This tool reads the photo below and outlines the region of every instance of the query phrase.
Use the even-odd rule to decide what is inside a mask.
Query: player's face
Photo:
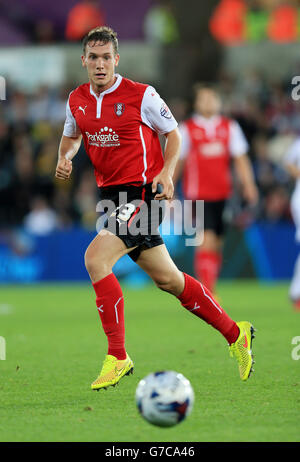
[[[82,58],[82,64],[87,70],[88,76],[94,90],[94,91],[99,92],[106,90],[112,86],[115,80],[114,76],[115,72],[115,68],[118,64],[119,60],[119,55],[114,53],[113,43],[109,42],[108,43],[98,42],[91,42],[87,44],[85,54]]]
[[[211,117],[218,114],[221,109],[221,102],[219,97],[215,91],[210,89],[202,89],[197,92],[195,103],[195,109],[197,113],[206,117]]]

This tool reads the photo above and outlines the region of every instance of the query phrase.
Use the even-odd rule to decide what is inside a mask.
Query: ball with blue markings
[[[180,373],[173,371],[163,371],[150,374],[140,381],[137,387],[135,398],[138,409],[143,418],[152,424],[162,427],[171,427],[181,422],[191,413],[194,402],[194,392],[189,380]]]

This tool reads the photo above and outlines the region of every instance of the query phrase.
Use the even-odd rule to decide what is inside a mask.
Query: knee
[[[85,253],[84,257],[84,261],[86,269],[90,276],[93,282],[102,279],[112,272],[112,267],[99,252],[95,252],[90,248],[88,248]]]
[[[220,248],[222,243],[221,239],[217,236],[215,232],[211,230],[206,230],[204,233],[204,238],[203,242],[201,246],[201,250],[210,251],[218,251]]]

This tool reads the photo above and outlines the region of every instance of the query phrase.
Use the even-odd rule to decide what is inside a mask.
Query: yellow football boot
[[[97,379],[91,384],[91,388],[97,391],[102,388],[106,389],[109,386],[115,386],[123,376],[128,375],[133,373],[133,369],[134,365],[128,354],[125,360],[118,360],[115,356],[109,355],[106,356],[100,373]]]
[[[240,376],[241,380],[246,381],[250,376],[251,372],[254,372],[253,366],[254,362],[252,352],[252,341],[255,336],[254,335],[255,330],[251,323],[246,321],[240,321],[242,322],[237,322],[240,332],[238,339],[234,343],[229,346],[230,356],[236,358],[238,362]]]

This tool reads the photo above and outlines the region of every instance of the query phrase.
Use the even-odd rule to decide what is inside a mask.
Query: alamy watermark
[[[0,360],[6,360],[6,342],[5,338],[0,336]]]
[[[291,355],[293,360],[300,360],[300,336],[295,336],[294,338],[293,336],[291,343],[293,344],[291,345],[296,345],[292,350],[292,351]]]
[[[6,100],[6,82],[4,77],[2,76],[0,76],[0,100]]]
[[[101,214],[96,224],[96,229],[98,233],[105,228],[112,233],[121,236],[138,236],[157,235],[161,234],[166,236],[171,235],[186,235],[185,246],[198,246],[202,244],[204,232],[204,201],[200,200],[195,201],[187,200],[181,201],[177,199],[170,201],[172,202],[153,200],[147,202],[140,199],[128,201],[127,192],[119,192],[117,208],[115,202],[109,199],[104,199],[98,202],[96,210]]]
[[[299,101],[300,99],[300,76],[294,76],[292,79],[291,84],[294,85],[294,88],[292,89],[291,96],[294,101]]]

